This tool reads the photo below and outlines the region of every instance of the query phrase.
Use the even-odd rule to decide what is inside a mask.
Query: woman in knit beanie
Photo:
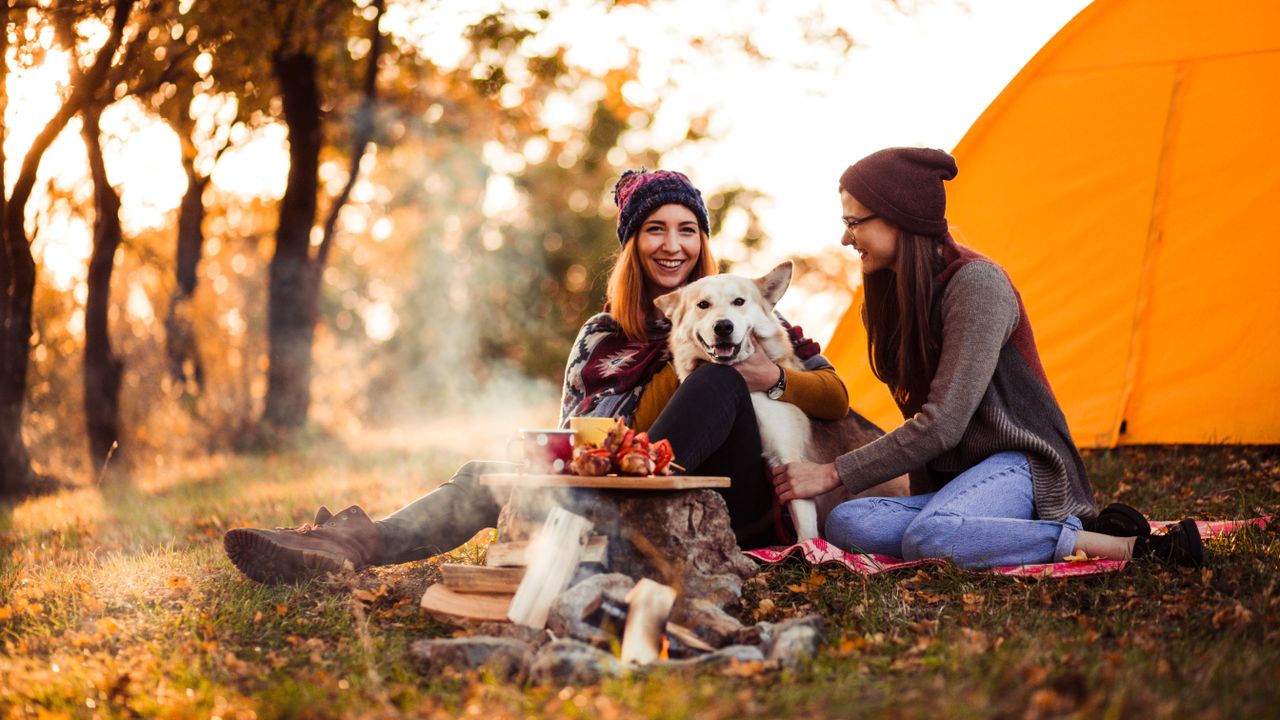
[[[830,364],[819,354],[817,344],[804,338],[799,326],[788,329],[805,371],[782,370],[760,352],[738,365],[703,364],[681,383],[670,363],[668,340],[670,324],[655,307],[654,299],[718,270],[707,245],[709,222],[701,194],[683,174],[665,170],[624,172],[613,191],[618,209],[617,235],[621,248],[610,277],[606,310],[588,320],[577,336],[566,369],[561,416],[562,425],[575,416],[621,417],[638,430],[647,430],[651,438],[670,440],[678,462],[692,474],[730,476],[733,485],[722,492],[728,507],[732,527],[742,548],[777,544],[773,488],[761,462],[760,436],[749,394],[782,385],[782,397],[815,418],[840,419],[848,412],[847,390]]]
[[[1203,565],[1205,555],[1195,523],[1185,519],[1164,536],[1151,536],[1148,521],[1135,509],[1117,503],[1098,513],[1084,466],[1042,366],[1026,311],[1007,274],[996,263],[953,240],[947,223],[945,182],[958,176],[956,161],[944,151],[924,148],[888,148],[865,157],[846,169],[838,181],[845,228],[842,244],[856,250],[862,261],[869,364],[874,374],[888,386],[906,422],[875,442],[845,454],[830,464],[795,463],[775,470],[774,483],[781,501],[814,496],[843,485],[853,494],[908,472],[913,495],[905,498],[862,498],[839,505],[827,518],[827,539],[845,549],[907,558],[945,557],[966,568],[1057,562],[1078,554],[1115,559],[1151,557],[1187,565]]]
[[[655,439],[669,439],[678,460],[690,473],[733,477],[732,487],[722,490],[739,545],[750,548],[775,543],[773,489],[761,463],[762,448],[749,393],[773,388],[785,377],[784,399],[817,418],[838,419],[847,413],[847,394],[839,378],[797,326],[790,328],[793,342],[807,369],[782,371],[761,352],[736,367],[707,364],[680,382],[671,366],[667,338],[670,325],[655,308],[653,299],[718,270],[708,246],[709,218],[701,194],[683,174],[665,170],[624,172],[613,190],[618,207],[617,235],[621,248],[611,274],[606,309],[584,323],[569,353],[562,398],[561,426],[577,415],[620,418]],[[469,540],[479,529],[495,526],[500,508],[488,488],[478,485],[482,474],[516,471],[510,462],[470,461],[438,488],[376,523],[357,505],[334,515],[322,506],[311,523],[294,529],[235,528],[224,536],[225,552],[238,569],[257,582],[294,581],[344,569],[407,562],[445,553]]]

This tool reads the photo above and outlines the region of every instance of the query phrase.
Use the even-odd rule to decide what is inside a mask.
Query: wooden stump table
[[[524,576],[524,569],[534,558],[528,557],[529,542],[553,508],[560,507],[591,522],[593,536],[586,538],[578,561],[588,570],[618,572],[635,579],[648,578],[677,589],[683,601],[703,598],[723,607],[739,598],[743,581],[755,573],[757,566],[741,554],[731,529],[725,501],[714,489],[729,487],[730,478],[719,476],[596,476],[523,474],[490,474],[479,477],[482,484],[511,490],[498,522],[498,542],[489,547],[485,566],[442,566],[443,582],[428,589],[422,600],[423,607],[439,614],[478,620],[492,620],[504,618],[512,596]]]

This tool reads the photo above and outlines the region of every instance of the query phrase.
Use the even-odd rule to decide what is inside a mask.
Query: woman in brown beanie
[[[1186,519],[1162,536],[1151,536],[1148,521],[1134,509],[1116,503],[1098,513],[1084,466],[1041,364],[1026,311],[1007,274],[991,260],[955,242],[948,231],[944,183],[957,175],[956,161],[944,151],[920,148],[890,148],[866,156],[843,172],[839,184],[845,230],[841,244],[854,248],[862,259],[869,361],[874,374],[888,386],[906,421],[900,428],[827,464],[795,463],[774,470],[774,485],[781,501],[818,495],[842,484],[853,494],[909,471],[913,495],[905,498],[863,498],[841,504],[830,515],[825,529],[828,540],[845,549],[907,558],[945,557],[966,568],[1055,562],[1081,551],[1092,557],[1119,559],[1150,556],[1185,565],[1202,565],[1206,559],[1195,522]]]
[[[786,379],[781,398],[815,417],[838,420],[848,411],[847,394],[839,377],[797,326],[790,328],[792,341],[807,369],[783,371],[761,353],[734,367],[706,364],[680,382],[670,364],[667,336],[670,326],[653,305],[653,299],[718,270],[708,246],[709,218],[701,194],[683,174],[662,170],[625,172],[614,187],[618,213],[617,234],[621,247],[610,278],[606,309],[585,322],[571,348],[563,385],[561,426],[577,415],[620,418],[655,439],[669,439],[679,462],[693,474],[730,476],[733,486],[722,491],[739,545],[750,548],[774,543],[773,491],[761,462],[761,442],[749,393],[777,387],[780,375]],[[290,529],[235,528],[224,536],[225,551],[238,570],[260,582],[294,581],[328,572],[423,559],[449,551],[496,522],[500,508],[489,489],[478,484],[482,473],[513,471],[511,463],[476,461],[465,463],[447,483],[377,522],[355,505],[335,515],[320,507],[313,523]]]

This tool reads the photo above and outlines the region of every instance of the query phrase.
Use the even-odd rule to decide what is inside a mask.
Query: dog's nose
[[[733,334],[734,328],[732,321],[728,320],[719,320],[714,325],[714,333],[719,338],[723,338],[731,336]]]

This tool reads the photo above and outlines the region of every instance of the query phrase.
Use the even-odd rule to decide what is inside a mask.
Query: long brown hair
[[[896,403],[916,413],[927,398],[930,384],[936,371],[940,350],[940,336],[932,324],[936,285],[935,278],[945,267],[943,248],[953,241],[949,234],[938,237],[922,236],[899,230],[898,251],[893,270],[886,268],[864,276],[864,305],[867,321],[868,357],[873,374],[890,388]]]
[[[618,254],[609,278],[607,294],[609,312],[619,324],[628,338],[634,341],[647,340],[649,319],[655,311],[652,297],[647,288],[643,267],[639,255],[637,234],[628,238]],[[699,257],[686,281],[690,282],[717,273],[718,266],[709,249],[708,236],[700,231]]]

